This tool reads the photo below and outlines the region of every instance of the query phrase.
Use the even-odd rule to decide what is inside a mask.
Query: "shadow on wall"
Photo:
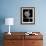
[[[4,40],[3,35],[4,33],[2,31],[2,25],[4,25],[5,21],[5,17],[4,16],[0,16],[0,46],[3,46],[3,38]]]

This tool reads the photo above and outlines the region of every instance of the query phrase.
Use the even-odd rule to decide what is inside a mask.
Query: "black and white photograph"
[[[21,10],[21,23],[24,24],[35,24],[35,8],[33,7],[22,7]]]

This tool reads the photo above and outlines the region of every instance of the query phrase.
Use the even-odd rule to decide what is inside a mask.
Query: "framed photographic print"
[[[33,7],[22,7],[21,10],[21,24],[35,24],[35,8]]]

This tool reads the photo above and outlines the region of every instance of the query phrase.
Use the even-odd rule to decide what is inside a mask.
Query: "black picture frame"
[[[35,24],[35,7],[21,7],[21,24]]]

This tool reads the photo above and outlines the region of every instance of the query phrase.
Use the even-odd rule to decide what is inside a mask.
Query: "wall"
[[[46,18],[46,5],[45,7],[46,1],[44,0],[34,0],[36,1],[32,0],[1,0],[1,15],[0,15],[3,19],[3,17],[7,18],[5,17],[11,17],[15,18],[15,22],[14,26],[11,27],[11,31],[14,31],[12,32],[16,31],[20,32],[19,31],[25,32],[23,31],[29,31],[29,32],[33,31],[37,31],[44,32],[46,31],[46,20],[45,22]],[[20,18],[21,20],[20,15],[21,17],[21,13],[20,10],[21,12],[21,7],[26,7],[24,6],[29,7],[35,7],[35,20],[36,18],[35,23],[34,25],[22,25],[20,22]],[[2,32],[4,32],[8,31],[8,27],[6,25],[2,25],[1,28]]]
[[[14,26],[11,26],[11,31],[14,32],[14,31],[17,32],[28,32],[26,31],[30,32],[33,31],[31,32],[35,31],[46,32],[46,5],[45,7],[46,3],[46,0],[0,0],[0,20],[1,18],[0,22],[1,20],[0,25],[0,32],[8,32],[8,26],[5,25],[4,22],[2,23],[2,19],[4,21],[4,19],[8,17],[12,17],[15,18],[15,22]],[[21,17],[21,12],[19,11],[21,11],[21,7],[35,7],[35,24],[33,25],[22,25],[20,22],[20,18],[21,20],[20,15]]]

